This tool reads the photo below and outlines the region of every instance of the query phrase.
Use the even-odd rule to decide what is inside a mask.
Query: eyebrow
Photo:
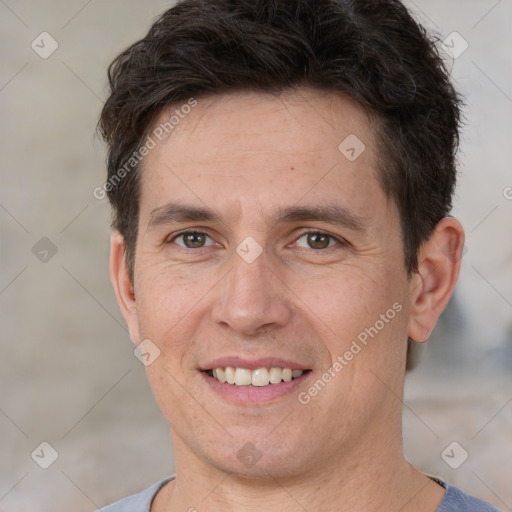
[[[204,207],[199,207],[176,203],[170,203],[152,211],[150,215],[150,219],[148,223],[148,228],[153,228],[162,225],[177,223],[182,223],[191,221],[200,222],[217,222],[221,221],[220,217],[211,209]]]
[[[315,222],[323,222],[357,231],[364,231],[367,227],[366,219],[351,209],[337,204],[329,204],[320,206],[293,206],[277,210],[271,218],[266,221],[270,225],[275,223],[304,221]],[[173,202],[151,211],[148,229],[174,223],[197,222],[224,222],[221,217],[210,208],[189,205]]]

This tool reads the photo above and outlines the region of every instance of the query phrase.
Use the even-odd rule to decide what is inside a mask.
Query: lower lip
[[[282,382],[278,384],[271,384],[264,386],[238,386],[233,384],[223,383],[205,373],[207,372],[201,371],[202,378],[211,389],[226,399],[240,405],[260,404],[269,403],[292,393],[305,381],[311,373],[310,371],[297,378],[287,382]]]

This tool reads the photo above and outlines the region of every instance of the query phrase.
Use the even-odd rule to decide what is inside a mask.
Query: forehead
[[[160,115],[157,126],[164,126],[171,116],[175,124],[163,137],[165,143],[172,143],[185,146],[191,144],[204,150],[208,150],[209,155],[222,153],[229,149],[230,156],[237,151],[252,150],[277,150],[283,155],[288,147],[301,154],[320,150],[337,149],[341,141],[352,134],[354,142],[356,137],[367,146],[372,146],[376,122],[362,107],[359,103],[344,95],[308,89],[299,89],[276,94],[269,94],[245,92],[230,94],[221,94],[199,99],[194,107],[189,109],[185,103],[174,105]],[[183,110],[180,116],[173,115],[173,112],[179,113]]]
[[[224,206],[240,210],[240,204],[260,206],[272,202],[283,208],[298,204],[334,203],[337,196],[342,202],[349,200],[353,209],[362,211],[370,205],[376,207],[384,201],[377,179],[377,156],[375,150],[376,124],[358,103],[346,97],[314,90],[302,89],[276,95],[255,93],[224,94],[199,99],[191,109],[176,104],[161,114],[151,133],[157,144],[144,159],[142,169],[141,216],[148,207],[151,211],[173,200],[201,203],[211,206],[226,199]]]

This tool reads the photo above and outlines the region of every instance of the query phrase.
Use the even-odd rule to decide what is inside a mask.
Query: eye
[[[186,249],[200,249],[214,244],[215,243],[206,244],[208,239],[213,242],[209,236],[203,232],[191,231],[185,231],[187,232],[182,232],[170,239],[168,243],[176,243],[177,245]],[[181,243],[178,242],[180,239]]]
[[[329,248],[333,246],[337,243],[341,245],[347,245],[343,241],[331,235],[321,232],[314,231],[316,232],[308,232],[301,235],[297,240],[296,245],[300,247],[309,248],[317,250],[325,249]],[[305,239],[305,243],[302,244],[298,242],[302,239]]]

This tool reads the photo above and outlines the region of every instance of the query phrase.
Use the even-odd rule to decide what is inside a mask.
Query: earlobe
[[[127,323],[132,341],[137,345],[140,341],[136,303],[133,283],[126,266],[124,237],[118,232],[113,232],[111,236],[110,251],[110,276],[121,312]]]
[[[436,324],[439,317],[453,293],[458,279],[464,242],[464,231],[460,223],[454,217],[446,217],[439,222],[434,232],[429,239],[422,247],[419,253],[417,270],[411,282],[410,294],[411,300],[411,316],[410,314],[408,336],[418,342],[427,341]]]

